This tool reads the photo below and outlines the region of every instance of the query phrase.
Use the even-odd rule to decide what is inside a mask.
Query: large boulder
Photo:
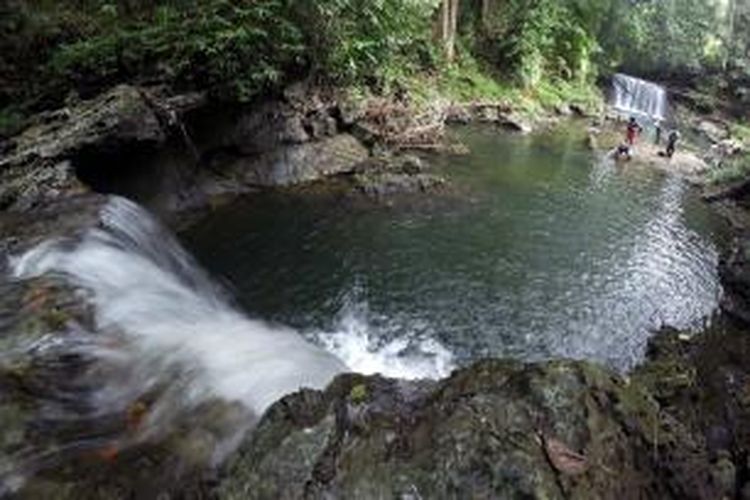
[[[352,172],[356,166],[369,157],[369,150],[356,138],[347,134],[341,134],[315,141],[283,146],[257,156],[239,158],[228,168],[232,173],[240,178],[243,183],[255,186],[288,186],[317,180],[333,175]]]
[[[325,392],[306,391],[287,397],[272,407],[235,456],[216,492],[220,499],[374,498],[718,498],[701,441],[696,440],[675,421],[660,413],[658,404],[638,388],[606,370],[586,363],[563,361],[529,365],[509,361],[489,360],[459,371],[442,383],[410,382],[354,375],[340,376]]]

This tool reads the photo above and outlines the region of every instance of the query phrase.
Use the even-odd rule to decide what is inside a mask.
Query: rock
[[[498,118],[498,122],[500,126],[506,129],[518,132],[524,134],[532,133],[533,129],[531,125],[525,121],[519,116],[511,114],[501,114]]]
[[[88,101],[82,101],[79,105],[61,110],[49,115],[38,124],[27,129],[19,136],[13,139],[14,147],[13,154],[0,160],[0,171],[12,165],[19,165],[36,159],[55,160],[69,158],[86,150],[115,150],[139,143],[160,144],[166,140],[166,134],[155,111],[139,89],[126,85],[121,85],[100,96]]]
[[[557,104],[559,105],[555,105],[553,109],[555,113],[559,116],[570,116],[573,112],[570,106],[566,104]]]
[[[580,117],[585,117],[589,116],[589,114],[585,108],[579,104],[574,103],[569,105],[570,112],[574,115]]]
[[[91,227],[97,223],[99,212],[108,199],[106,196],[89,193],[83,193],[52,199],[48,199],[41,203],[28,213],[7,211],[0,211],[0,262],[8,255],[21,253],[46,239],[67,236],[72,236],[83,229]]]
[[[561,361],[531,365],[493,359],[459,371],[443,382],[409,382],[355,375],[340,376],[325,392],[305,391],[287,397],[272,407],[232,461],[215,493],[219,499],[262,498],[674,498],[717,498],[717,488],[710,482],[708,462],[702,449],[675,421],[658,414],[658,406],[643,393],[614,374],[586,363]]]
[[[243,113],[234,126],[233,130],[226,135],[224,146],[235,148],[241,155],[250,155],[270,152],[287,145],[301,144],[310,141],[310,136],[305,128],[302,115],[280,101],[268,101],[247,113]]]
[[[472,117],[472,121],[483,123],[497,123],[501,118],[501,112],[498,105],[494,103],[474,103],[469,106],[469,111]]]
[[[725,124],[707,120],[701,120],[695,128],[696,131],[701,134],[714,143],[718,143],[728,138],[729,134]]]
[[[730,251],[719,260],[719,273],[725,292],[721,304],[723,310],[743,321],[750,323],[750,233],[745,232],[735,236],[731,245]]]
[[[357,174],[353,180],[357,189],[368,196],[378,199],[398,194],[408,193],[431,192],[445,185],[448,182],[443,178],[432,174],[418,173],[414,174],[387,172],[377,172],[366,174]]]
[[[470,123],[472,120],[472,116],[468,109],[464,106],[456,104],[454,104],[447,107],[445,111],[445,122],[449,124],[460,124],[464,125]]]
[[[5,145],[6,153],[0,160],[0,203],[3,207],[16,210],[28,210],[45,200],[80,192],[85,189],[76,176],[74,163],[80,157],[101,154],[113,155],[136,148],[158,147],[166,141],[167,135],[156,110],[144,92],[131,86],[121,85],[94,99],[79,102],[73,106],[39,116],[36,123]],[[108,168],[105,162],[96,166],[101,169]],[[117,176],[119,172],[106,175]]]
[[[355,167],[369,157],[369,150],[356,138],[346,133],[318,141],[281,147],[260,156],[237,159],[230,169],[244,183],[257,186],[287,186],[320,179],[324,177],[353,171]]]

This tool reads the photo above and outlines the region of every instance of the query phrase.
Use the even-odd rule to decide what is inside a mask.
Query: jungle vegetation
[[[277,90],[293,80],[310,79],[337,86],[355,86],[377,93],[388,93],[424,76],[440,81],[448,91],[466,98],[510,92],[536,92],[542,99],[546,93],[585,92],[615,70],[681,82],[688,87],[744,104],[750,85],[750,0],[35,0],[4,0],[0,5],[0,135],[18,127],[29,113],[58,106],[69,96],[87,97],[120,82],[168,85],[176,90],[201,89],[217,99],[247,101]]]

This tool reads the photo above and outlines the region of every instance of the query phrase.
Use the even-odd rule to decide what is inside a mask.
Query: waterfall
[[[298,331],[249,318],[235,306],[226,290],[211,279],[165,228],[140,205],[113,195],[101,209],[98,224],[77,235],[45,241],[25,253],[8,259],[9,269],[14,279],[23,280],[45,276],[60,279],[74,287],[94,313],[93,332],[75,324],[64,334],[50,334],[44,345],[31,347],[41,353],[40,366],[62,359],[82,360],[81,378],[51,389],[65,395],[56,402],[46,402],[36,417],[49,428],[73,426],[84,431],[65,436],[53,449],[33,442],[16,458],[10,469],[0,464],[0,495],[15,488],[38,470],[64,463],[86,453],[155,445],[175,439],[175,432],[188,443],[177,448],[191,451],[210,434],[211,446],[199,445],[208,452],[200,461],[210,466],[221,463],[273,402],[301,388],[323,389],[338,374],[351,370],[412,378],[446,376],[452,368],[451,354],[435,342],[422,344],[405,354],[406,344],[391,342],[373,344],[365,317],[350,318],[333,331],[312,335],[326,350],[308,341]],[[110,426],[135,412],[138,427]],[[53,374],[51,380],[64,378]]]
[[[282,396],[303,387],[322,388],[338,373],[346,369],[342,362],[330,354],[309,343],[294,331],[249,319],[232,307],[223,291],[209,278],[166,230],[146,210],[125,199],[114,196],[102,210],[100,226],[88,230],[79,241],[57,241],[44,243],[11,262],[16,278],[28,278],[50,273],[58,275],[91,293],[91,300],[95,308],[97,328],[100,332],[119,331],[141,356],[179,362],[198,373],[191,387],[191,397],[218,396],[225,400],[240,402],[257,415]],[[151,368],[159,371],[158,363]]]
[[[613,75],[611,105],[618,111],[628,115],[633,115],[654,120],[664,121],[667,113],[667,99],[666,90],[660,85],[620,73]]]
[[[78,236],[44,242],[24,254],[10,259],[10,268],[16,279],[28,279],[46,275],[61,278],[81,291],[94,312],[95,331],[87,335],[68,335],[52,340],[64,355],[93,359],[98,368],[88,370],[90,393],[70,395],[92,409],[89,414],[70,417],[86,422],[125,414],[141,401],[148,401],[148,409],[137,435],[114,435],[106,438],[119,449],[146,442],[158,442],[187,420],[199,418],[210,407],[222,406],[241,407],[241,415],[217,436],[210,462],[219,463],[274,401],[301,388],[321,389],[347,368],[337,357],[306,341],[295,331],[248,318],[231,304],[227,294],[207,275],[169,233],[146,210],[125,199],[113,196],[100,212],[100,223]],[[44,462],[63,462],[66,450],[71,453],[102,446],[101,434],[93,430],[63,445],[49,457],[42,456],[43,450],[31,450]],[[23,463],[24,470],[39,466]]]

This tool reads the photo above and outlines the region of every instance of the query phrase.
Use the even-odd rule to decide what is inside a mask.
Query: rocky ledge
[[[486,360],[455,373],[439,383],[413,382],[349,375],[338,378],[325,392],[304,391],[283,399],[271,409],[231,461],[217,488],[218,499],[260,498],[617,498],[721,498],[725,484],[715,481],[701,440],[693,437],[680,423],[660,411],[659,405],[640,385],[632,384],[606,370],[584,362],[562,361],[527,365],[510,361]]]

